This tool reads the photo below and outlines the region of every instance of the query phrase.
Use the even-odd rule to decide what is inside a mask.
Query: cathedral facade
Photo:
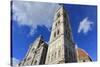
[[[44,41],[42,36],[39,36],[34,43],[33,42],[29,49],[24,59],[18,64],[19,66],[36,65],[47,64],[45,65],[52,64],[57,64],[68,63],[79,62],[83,62],[92,61],[88,54],[82,49],[77,47],[76,46],[76,45],[73,40],[71,28],[68,14],[68,11],[65,11],[64,7],[62,6],[64,5],[60,5],[60,8],[57,9],[54,17],[54,21],[52,25],[52,28],[49,42],[48,44]]]

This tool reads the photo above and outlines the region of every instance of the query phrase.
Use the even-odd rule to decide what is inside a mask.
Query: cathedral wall
[[[64,43],[63,39],[63,35],[61,36],[53,42],[49,44],[49,46],[46,60],[46,64],[52,63],[50,64],[52,64],[56,62],[57,64],[58,62],[58,60],[64,59],[64,46],[63,48]]]

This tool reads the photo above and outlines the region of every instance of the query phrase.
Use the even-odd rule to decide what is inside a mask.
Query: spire
[[[41,35],[39,35],[37,39],[38,40],[44,39],[43,38],[43,36]]]

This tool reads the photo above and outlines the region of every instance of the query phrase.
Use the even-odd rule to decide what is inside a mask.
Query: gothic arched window
[[[59,35],[59,29],[57,32],[57,35]]]
[[[56,51],[55,53],[55,59],[56,57]]]
[[[58,24],[60,24],[60,20],[59,19]]]
[[[60,16],[60,12],[57,13],[57,18],[61,17]]]
[[[59,49],[58,51],[58,57],[60,57],[60,53],[61,53]]]
[[[32,52],[34,52],[34,48],[32,48]]]
[[[55,25],[57,28],[57,23]]]
[[[50,61],[50,56],[48,56],[48,61]]]
[[[51,56],[51,62],[53,59],[53,53]]]
[[[54,32],[54,37],[56,37],[56,32]]]

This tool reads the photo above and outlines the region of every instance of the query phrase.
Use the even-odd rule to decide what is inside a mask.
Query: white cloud
[[[83,32],[84,34],[89,33],[87,32],[92,30],[92,28],[93,22],[88,19],[88,17],[85,17],[80,23],[78,30],[78,34],[79,33]]]
[[[13,1],[13,7],[12,5],[13,13],[13,20],[17,21],[19,26],[26,25],[30,27],[31,28],[30,33],[31,36],[37,27],[37,25],[44,25],[49,29],[53,21],[54,14],[56,10],[59,6],[58,4],[50,3],[43,3],[39,2],[25,1]]]
[[[17,59],[13,57],[12,60],[12,66],[17,66],[17,65],[20,61]]]

